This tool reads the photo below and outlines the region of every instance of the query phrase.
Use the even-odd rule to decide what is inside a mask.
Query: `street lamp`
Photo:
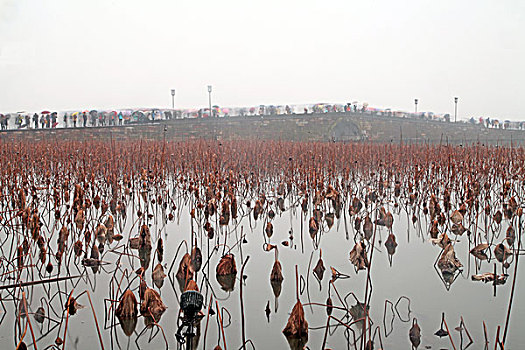
[[[208,116],[212,117],[212,111],[211,98],[212,86],[210,85],[208,85],[207,88],[209,95],[209,111],[210,115]]]
[[[454,120],[456,123],[457,117],[457,109],[458,97],[454,97],[455,107],[455,111]]]
[[[172,109],[174,109],[174,99],[176,90],[175,89],[171,89],[172,103]]]
[[[417,114],[417,110],[418,100],[417,98],[414,100],[415,104],[415,114]]]

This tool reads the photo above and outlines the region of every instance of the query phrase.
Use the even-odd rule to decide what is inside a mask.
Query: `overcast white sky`
[[[459,117],[490,116],[502,119],[525,119],[525,0],[360,0],[165,0],[0,0],[0,112],[96,108],[101,109],[133,107],[171,107],[170,89],[175,87],[177,107],[198,107],[207,105],[207,84],[213,85],[213,102],[223,106],[248,106],[262,104],[298,104],[305,103],[366,101],[372,106],[413,111],[415,98],[420,99],[418,110],[453,114],[453,96],[459,96]]]

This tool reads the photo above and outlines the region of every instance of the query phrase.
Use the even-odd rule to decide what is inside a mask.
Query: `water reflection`
[[[236,279],[236,275],[237,271],[234,257],[232,253],[224,255],[217,266],[216,271],[216,278],[220,285],[223,290],[229,292],[233,291]]]
[[[434,321],[445,307],[448,316],[461,312],[475,323],[472,339],[493,338],[493,329],[505,319],[513,278],[521,252],[523,180],[521,165],[525,156],[513,149],[514,162],[486,161],[507,154],[495,149],[422,148],[409,146],[294,144],[248,144],[228,143],[221,145],[203,142],[189,145],[159,144],[116,146],[114,161],[122,165],[117,171],[110,161],[65,152],[41,153],[40,169],[31,164],[29,152],[18,163],[2,161],[1,214],[2,234],[2,320],[15,317],[15,328],[4,332],[14,332],[15,345],[28,342],[28,319],[34,319],[41,345],[78,341],[81,348],[103,340],[118,348],[119,328],[140,347],[175,347],[177,339],[173,336],[179,323],[178,300],[181,291],[200,290],[205,297],[205,308],[195,325],[194,347],[199,342],[236,348],[252,340],[261,348],[286,347],[284,337],[275,335],[284,330],[289,348],[352,347],[382,347],[382,333],[389,348],[434,346]],[[463,319],[459,327],[446,329],[445,318],[436,335],[456,339],[468,334]],[[242,272],[236,289],[237,265],[252,256],[251,264]],[[419,324],[408,306],[406,313],[402,294],[412,297]],[[483,292],[487,287],[505,291],[502,299]],[[292,266],[299,266],[293,295]],[[490,325],[487,337],[480,331],[483,320]],[[518,312],[513,314],[513,325],[523,318]],[[275,307],[271,308],[268,273]],[[455,302],[438,304],[444,297]],[[517,340],[509,327],[510,342]],[[93,300],[87,300],[86,290],[92,292]],[[477,305],[483,305],[488,311],[479,312]],[[91,310],[80,311],[80,302]],[[27,294],[27,307],[20,293]],[[329,278],[323,278],[329,266]]]

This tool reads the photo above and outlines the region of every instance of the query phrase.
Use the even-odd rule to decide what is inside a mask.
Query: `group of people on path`
[[[64,127],[83,127],[92,126],[90,127],[99,126],[109,126],[122,125],[124,118],[122,112],[116,113],[111,113],[107,116],[106,113],[98,113],[76,112],[69,115],[66,112],[63,117]]]
[[[124,119],[123,112],[106,114],[107,113],[98,113],[76,112],[71,114],[65,113],[63,116],[63,125],[60,127],[72,127],[107,126],[123,125]],[[28,114],[24,115],[20,114],[16,114],[14,118],[15,128],[17,129],[28,128],[37,129],[56,128],[58,125],[58,112],[47,112],[42,114],[35,113],[31,116]],[[0,124],[1,130],[7,130],[9,127],[9,122],[11,118],[11,115],[0,114]]]
[[[57,112],[53,113],[40,114],[35,113],[32,117],[28,114],[25,115],[17,114],[14,121],[16,128],[55,128],[57,125]],[[8,130],[10,116],[6,115],[0,114],[0,120],[1,130]]]

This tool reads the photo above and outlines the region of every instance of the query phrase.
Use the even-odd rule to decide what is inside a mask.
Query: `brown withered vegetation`
[[[117,317],[136,317],[138,313],[137,308],[138,304],[134,294],[131,290],[127,289],[122,296],[117,307],[116,312]]]
[[[305,318],[303,304],[299,301],[297,301],[293,308],[289,318],[285,327],[283,330],[283,334],[288,337],[297,338],[301,338],[308,337],[308,323]]]
[[[216,268],[216,274],[219,276],[223,276],[237,273],[237,270],[234,257],[231,253],[222,257]]]
[[[89,305],[100,342],[110,338],[113,346],[115,317],[128,337],[137,333],[136,343],[140,348],[146,332],[137,327],[138,303],[147,328],[153,327],[150,337],[164,337],[167,322],[159,320],[178,292],[175,285],[182,291],[203,289],[206,304],[199,316],[228,315],[229,300],[254,302],[248,284],[267,275],[263,273],[269,266],[253,260],[238,277],[237,268],[253,250],[252,242],[264,241],[261,254],[275,249],[276,254],[269,279],[276,300],[288,286],[282,277],[289,272],[289,258],[306,263],[319,253],[317,263],[308,266],[308,272],[297,278],[315,318],[319,321],[314,305],[326,309],[326,343],[338,347],[367,349],[381,346],[384,324],[367,313],[378,308],[372,294],[373,266],[386,255],[392,267],[392,255],[405,253],[405,242],[415,239],[434,244],[432,259],[412,262],[423,273],[436,269],[437,274],[430,276],[410,275],[410,279],[440,278],[448,292],[451,283],[471,283],[481,288],[511,288],[506,324],[501,331],[505,339],[516,279],[514,274],[522,251],[523,213],[525,186],[525,151],[520,147],[490,147],[482,144],[455,146],[444,143],[436,145],[317,142],[200,140],[176,141],[64,141],[57,138],[31,143],[0,141],[0,243],[3,255],[0,288],[10,291],[1,297],[4,315],[10,315],[9,304],[16,309],[15,342],[9,348],[25,346],[36,322],[44,335],[36,343],[44,349],[49,339],[56,340],[56,347],[71,348],[71,320],[82,304]],[[308,340],[308,324],[298,295],[284,331],[292,348],[304,348]],[[353,266],[355,272],[364,271],[364,302],[348,303],[352,290],[361,290],[344,282]],[[414,319],[405,343],[421,347],[421,330]],[[322,297],[312,288],[310,270],[322,286]],[[203,339],[210,341],[213,322],[207,322]],[[243,312],[229,315],[226,321],[249,318]],[[325,261],[330,266],[331,280],[324,280]],[[236,324],[221,338],[226,348],[232,330]],[[334,255],[342,249],[349,255],[349,261]],[[78,289],[97,289],[93,298]],[[470,278],[456,279],[464,267]],[[74,279],[74,283],[52,280],[56,278]],[[332,332],[335,326],[345,328],[344,332]],[[277,256],[277,245],[281,250],[282,265]],[[237,279],[242,287],[233,290]],[[216,282],[211,277],[215,265]],[[395,304],[395,317],[401,317]],[[104,304],[104,317],[98,314]],[[171,348],[173,339],[164,341]],[[212,306],[218,299],[223,305]],[[31,297],[21,298],[22,291]],[[318,338],[312,348],[320,346]],[[200,323],[195,332],[200,336]]]
[[[160,319],[160,318],[167,308],[162,301],[160,296],[158,292],[150,288],[147,288],[144,293],[144,296],[140,307],[140,311],[142,315],[151,316],[157,323]]]

